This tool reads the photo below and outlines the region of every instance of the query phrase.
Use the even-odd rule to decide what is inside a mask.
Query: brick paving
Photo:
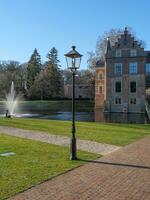
[[[10,127],[0,126],[0,133],[19,137],[24,138],[35,140],[48,143],[64,146],[69,146],[70,144],[70,138],[65,136],[54,135],[43,132],[37,131],[26,130]],[[105,155],[116,150],[120,148],[120,147],[114,145],[98,143],[99,142],[94,142],[86,140],[82,140],[78,139],[77,142],[77,147],[78,149],[93,153],[102,154],[100,155]]]
[[[9,199],[10,200],[150,200],[150,136],[145,138],[118,150],[99,159],[91,162],[50,180],[34,187]]]

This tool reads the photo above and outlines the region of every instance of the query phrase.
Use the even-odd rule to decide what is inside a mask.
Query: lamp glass
[[[68,69],[79,69],[80,67],[81,61],[81,57],[74,58],[68,57],[66,57],[66,61]]]

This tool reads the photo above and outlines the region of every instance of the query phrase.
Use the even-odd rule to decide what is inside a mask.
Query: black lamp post
[[[72,46],[72,50],[66,54],[65,54],[67,65],[67,67],[71,70],[72,74],[72,130],[71,147],[71,153],[70,158],[71,160],[75,160],[77,159],[77,155],[76,148],[77,150],[76,143],[76,137],[75,132],[76,134],[75,121],[75,77],[77,70],[80,66],[81,60],[82,55],[75,50],[76,47],[74,46]]]

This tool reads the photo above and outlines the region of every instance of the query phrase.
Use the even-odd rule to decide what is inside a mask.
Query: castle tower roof
[[[111,43],[108,37],[107,40],[106,53],[108,53],[111,49]]]
[[[126,26],[124,32],[125,37],[127,37],[128,33],[128,30]]]

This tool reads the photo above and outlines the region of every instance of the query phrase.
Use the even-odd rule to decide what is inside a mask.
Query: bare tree
[[[88,58],[87,62],[88,64],[88,68],[93,71],[95,69],[96,63],[98,60],[98,59],[96,55],[93,51],[89,52],[88,53]]]

